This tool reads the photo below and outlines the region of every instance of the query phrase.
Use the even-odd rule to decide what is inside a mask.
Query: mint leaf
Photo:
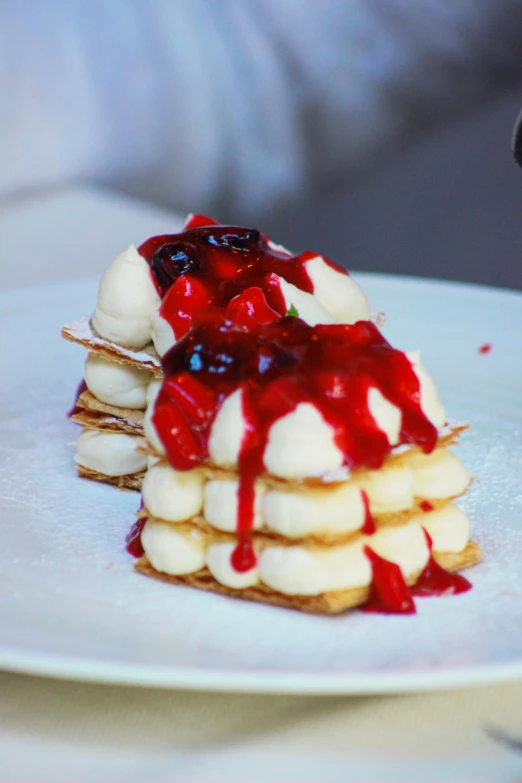
[[[292,303],[289,309],[286,313],[286,316],[290,316],[299,317],[299,313],[296,307]]]

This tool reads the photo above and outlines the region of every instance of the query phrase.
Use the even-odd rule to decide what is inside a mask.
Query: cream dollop
[[[233,532],[237,531],[238,515],[238,496],[239,482],[220,479],[211,479],[204,485],[204,501],[203,514],[207,522],[214,527],[225,532]],[[262,516],[263,500],[265,489],[258,481],[255,491],[253,529],[261,528],[263,520]]]
[[[276,476],[289,479],[304,476],[318,476],[325,471],[339,469],[343,463],[343,454],[335,444],[333,429],[323,418],[318,409],[312,403],[300,403],[293,411],[279,419],[271,426],[264,454],[264,463],[267,471]]]
[[[205,566],[206,543],[204,535],[195,530],[181,533],[174,530],[169,526],[155,520],[148,520],[144,527],[141,536],[142,545],[150,563],[158,571],[173,575],[181,575],[198,571]]]
[[[386,434],[388,441],[391,445],[397,445],[400,440],[400,434],[402,423],[402,414],[400,409],[384,397],[380,390],[375,387],[371,387],[368,392],[367,400],[369,410],[378,428]]]
[[[144,479],[142,489],[143,501],[145,506],[151,515],[160,519],[178,522],[189,519],[199,514],[203,507],[203,475],[198,471],[177,471],[164,463],[158,463],[149,468]]]
[[[436,551],[457,553],[462,551],[468,543],[470,535],[470,525],[469,520],[465,513],[457,506],[451,504],[431,512],[418,519],[430,536],[433,542],[433,547]]]
[[[387,466],[375,471],[369,471],[354,476],[353,482],[360,490],[364,490],[368,496],[371,513],[376,515],[406,510],[412,507],[414,500],[413,490],[414,480],[414,474],[408,462],[408,466],[401,467]]]
[[[265,494],[262,506],[262,515],[267,527],[286,537],[301,537],[313,534],[336,534],[347,533],[360,529],[365,521],[365,509],[360,489],[353,482],[329,488],[315,488],[292,492],[270,488]]]
[[[329,311],[325,308],[317,297],[300,289],[294,285],[279,277],[280,288],[285,301],[285,310],[288,311],[292,306],[296,308],[299,314],[299,317],[311,326],[319,324],[333,324],[333,319]]]
[[[442,499],[461,495],[467,488],[471,479],[470,473],[457,456],[446,448],[440,448],[428,455],[418,452],[410,455],[409,464],[413,473],[413,492],[416,497],[428,499]]]
[[[363,552],[363,541],[351,545],[314,550],[299,546],[284,547],[275,546],[264,549],[260,557],[260,576],[262,581],[270,587],[282,593],[292,595],[314,595],[334,590],[344,590],[367,586],[370,584],[372,572],[370,562]]]
[[[223,401],[217,413],[210,432],[208,448],[211,460],[216,464],[222,466],[236,465],[238,461],[246,424],[243,414],[242,397],[242,389],[237,389]]]
[[[234,569],[231,560],[235,545],[228,543],[221,543],[219,544],[211,544],[206,553],[206,564],[208,568],[217,581],[226,586],[235,589],[243,589],[255,585],[259,580],[259,569],[257,565],[247,571],[241,572]]]
[[[360,320],[368,320],[370,316],[369,306],[365,294],[352,277],[337,270],[325,262],[324,257],[316,256],[305,263],[306,270],[313,284],[313,294],[329,312],[334,322],[352,324]]]
[[[97,399],[106,404],[118,407],[141,410],[145,409],[148,385],[151,379],[151,373],[128,364],[123,364],[108,360],[98,354],[88,353],[84,371],[84,378],[88,389]]]
[[[130,475],[143,471],[147,468],[147,456],[137,452],[138,445],[145,444],[144,438],[116,432],[108,432],[91,429],[84,429],[76,441],[77,452],[74,459],[76,463],[90,470],[112,477]]]
[[[420,389],[420,405],[424,414],[435,427],[439,428],[443,426],[446,420],[446,412],[440,401],[435,383],[422,364],[419,351],[405,353],[411,363],[414,371],[419,381]]]
[[[156,351],[161,358],[176,344],[176,337],[173,328],[162,315],[160,306],[152,315],[152,340]]]
[[[159,305],[161,300],[153,281],[149,266],[133,245],[115,258],[102,276],[99,287],[97,306],[92,318],[93,327],[104,338],[127,348],[140,349],[144,347],[151,341],[152,331],[152,315]]]

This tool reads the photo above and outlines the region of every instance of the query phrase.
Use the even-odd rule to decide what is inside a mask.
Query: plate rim
[[[384,672],[346,674],[338,673],[333,674],[302,671],[298,673],[284,672],[268,672],[257,669],[247,672],[237,670],[228,672],[223,669],[155,666],[139,663],[126,663],[74,656],[27,653],[19,647],[0,646],[0,669],[13,673],[79,682],[200,692],[254,693],[319,696],[401,694],[488,686],[522,680],[522,658],[511,662],[449,668],[439,671],[428,670],[419,672],[390,671]]]

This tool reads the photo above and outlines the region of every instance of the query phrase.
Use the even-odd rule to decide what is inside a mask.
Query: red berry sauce
[[[306,270],[306,262],[318,255],[310,252],[295,256],[271,244],[267,238],[257,230],[221,225],[207,216],[195,215],[190,218],[183,231],[177,234],[152,237],[139,247],[139,253],[149,264],[155,285],[162,299],[160,314],[173,328],[176,340],[186,334],[195,318],[210,306],[234,310],[245,310],[260,323],[269,323],[286,314],[285,301],[279,281],[280,277],[306,292],[313,293],[313,284]],[[340,273],[347,274],[346,270],[330,262],[326,262]]]
[[[432,554],[432,542],[431,538],[425,529],[424,531],[430,551],[430,558],[425,568],[412,589],[412,594],[416,596],[446,595],[457,594],[469,591],[472,586],[470,582],[461,575],[448,572],[437,563]]]
[[[369,499],[368,494],[363,489],[361,492],[365,513],[365,517],[363,526],[361,532],[366,535],[373,535],[376,531],[376,526],[370,510]]]
[[[419,381],[405,354],[392,348],[373,323],[361,321],[354,325],[319,325],[312,328],[299,318],[290,316],[269,324],[260,324],[245,310],[232,311],[210,308],[199,316],[199,322],[163,357],[163,369],[166,377],[155,406],[153,421],[171,464],[177,470],[190,470],[208,459],[208,442],[212,423],[223,400],[238,389],[242,390],[243,416],[247,424],[239,456],[240,483],[237,533],[240,547],[248,540],[253,524],[255,479],[265,471],[263,457],[271,426],[302,403],[313,403],[333,430],[335,441],[349,468],[380,468],[391,449],[388,439],[372,417],[368,405],[368,391],[373,386],[402,411],[401,443],[416,443],[428,454],[437,443],[437,430],[422,412],[419,400]],[[373,529],[368,507],[367,530]]]
[[[368,602],[360,609],[365,612],[391,613],[398,614],[410,614],[415,612],[413,597],[452,595],[466,592],[470,590],[472,586],[469,581],[459,574],[450,573],[437,563],[432,554],[432,541],[427,531],[424,532],[430,553],[429,561],[414,585],[410,589],[406,584],[399,566],[380,557],[366,545],[364,551],[372,566],[372,580]]]
[[[249,538],[243,538],[235,548],[231,557],[231,565],[237,571],[235,572],[243,573],[248,571],[255,567],[257,560],[253,545]]]
[[[370,561],[372,568],[372,580],[369,599],[361,609],[365,612],[371,612],[401,614],[412,614],[416,612],[415,606],[409,589],[405,581],[400,568],[397,564],[386,560],[379,556],[370,547],[364,546],[364,552]]]
[[[486,343],[479,347],[478,352],[481,354],[486,354],[492,351],[492,344]]]
[[[434,510],[434,506],[428,501],[426,500],[422,500],[419,505],[420,508],[423,512],[428,513]]]
[[[141,541],[141,535],[147,519],[145,518],[138,518],[135,522],[126,538],[126,551],[134,557],[139,558],[143,556],[144,550]]]

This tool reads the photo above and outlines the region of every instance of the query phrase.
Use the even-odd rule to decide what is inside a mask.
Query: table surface
[[[522,684],[407,696],[359,698],[323,698],[202,694],[73,683],[0,673],[0,783],[70,783],[134,783],[204,782],[327,781],[400,781],[404,783],[452,781],[476,783],[522,781],[522,758],[491,739],[486,730],[492,725],[522,737]],[[179,225],[179,217],[112,193],[75,188],[0,207],[0,290],[100,273],[119,250],[151,234],[166,232]]]

